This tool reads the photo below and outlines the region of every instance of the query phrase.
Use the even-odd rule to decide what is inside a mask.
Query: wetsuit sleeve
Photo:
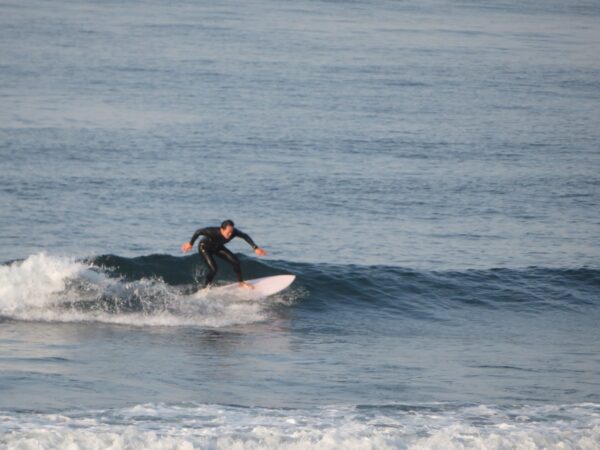
[[[202,235],[205,236],[207,235],[207,228],[202,228],[197,230],[196,230],[192,237],[190,241],[189,241],[191,245],[194,245],[194,243],[198,237]]]
[[[243,239],[244,239],[255,251],[258,247],[250,237],[250,236],[243,232],[239,230],[235,229],[235,237],[239,237]]]

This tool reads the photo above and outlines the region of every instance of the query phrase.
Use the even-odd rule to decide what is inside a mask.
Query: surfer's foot
[[[239,283],[241,288],[248,289],[254,289],[254,286],[246,282],[243,281]]]

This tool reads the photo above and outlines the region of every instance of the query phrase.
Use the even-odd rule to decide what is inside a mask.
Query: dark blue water
[[[592,2],[319,1],[279,2],[74,2],[0,2],[0,448],[600,448],[600,237],[600,130],[600,7]],[[291,288],[260,303],[222,296],[193,296],[207,273],[197,254],[183,255],[178,249],[198,227],[214,225],[229,217],[270,254],[257,258],[243,241],[230,243],[248,278],[293,272],[298,278]],[[222,261],[219,284],[236,278]]]

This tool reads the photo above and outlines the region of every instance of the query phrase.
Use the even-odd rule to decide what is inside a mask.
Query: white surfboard
[[[251,300],[264,298],[282,291],[291,285],[295,279],[295,275],[278,275],[248,280],[244,280],[253,286],[253,289],[241,287],[239,283],[234,283],[223,286],[212,287],[207,290],[201,290],[196,295],[220,296],[225,295],[231,295],[232,297]]]

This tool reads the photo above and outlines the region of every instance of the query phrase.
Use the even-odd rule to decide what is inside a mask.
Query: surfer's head
[[[222,235],[227,239],[228,239],[232,236],[234,229],[234,222],[231,220],[226,220],[222,222],[220,230]]]

